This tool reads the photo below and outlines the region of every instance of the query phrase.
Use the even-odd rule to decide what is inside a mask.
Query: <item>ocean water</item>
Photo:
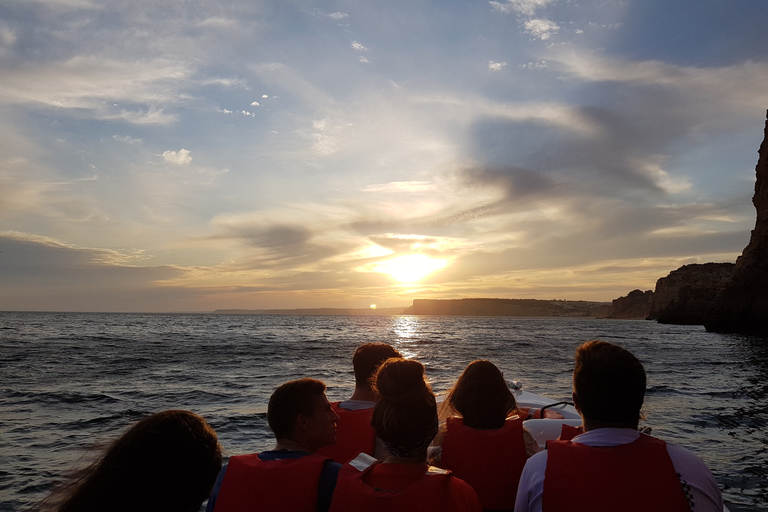
[[[558,318],[366,316],[259,316],[51,313],[0,313],[0,511],[25,510],[40,500],[76,465],[85,463],[97,447],[116,437],[131,423],[152,412],[170,408],[188,409],[204,416],[216,430],[227,456],[269,449],[273,442],[266,420],[266,403],[276,385],[301,376],[324,380],[330,400],[347,398],[353,389],[351,355],[360,342],[384,341],[424,363],[434,390],[445,391],[472,359],[492,359],[504,372],[506,377],[522,381],[525,389],[557,399],[569,399],[574,350],[581,342],[596,338],[617,343],[632,351],[644,363],[649,379],[643,422],[660,438],[685,446],[699,455],[713,471],[731,511],[768,511],[768,340],[704,332],[702,327],[661,325],[656,322]]]

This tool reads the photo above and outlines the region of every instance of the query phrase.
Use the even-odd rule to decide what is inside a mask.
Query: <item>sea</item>
[[[768,511],[768,339],[709,333],[699,326],[664,325],[649,321],[555,318],[413,316],[323,316],[180,314],[133,314],[0,312],[0,511],[28,510],[46,495],[75,468],[87,463],[104,445],[124,431],[128,425],[153,412],[173,408],[188,409],[205,417],[217,432],[226,456],[269,449],[274,442],[266,421],[267,400],[276,386],[294,378],[311,377],[325,381],[330,400],[348,398],[354,388],[351,357],[358,344],[371,341],[391,343],[405,356],[422,362],[435,392],[447,390],[469,362],[480,358],[492,360],[508,378],[522,382],[524,389],[559,400],[570,398],[574,349],[585,340],[600,339],[619,344],[634,353],[645,365],[649,381],[642,425],[650,426],[656,436],[691,449],[712,469],[730,511]]]

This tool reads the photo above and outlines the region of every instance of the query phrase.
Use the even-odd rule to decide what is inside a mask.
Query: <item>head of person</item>
[[[646,387],[646,375],[643,366],[635,356],[622,347],[603,341],[593,340],[580,345],[576,351],[573,379],[573,388],[574,402],[586,421],[613,426],[637,428]]]
[[[508,417],[517,411],[517,403],[501,372],[492,362],[485,360],[476,360],[469,364],[459,378],[447,396],[443,406],[461,415],[465,425],[478,429],[497,429],[502,427]]]
[[[197,511],[210,492],[222,464],[221,449],[215,432],[203,418],[189,411],[168,410],[143,418],[113,442],[98,460],[81,472],[71,483],[52,495],[51,501],[43,504],[42,509],[54,508],[60,512],[123,511],[143,510],[181,512]]]
[[[385,444],[390,453],[396,457],[425,460],[427,448],[437,432],[438,426],[437,410],[435,396],[425,378],[424,366],[417,361],[400,358],[390,358],[380,365],[375,375],[374,388],[379,398],[375,405],[371,422],[378,436]]]
[[[287,382],[278,387],[270,397],[267,415],[268,423],[278,442],[290,440],[300,444],[308,451],[313,452],[319,448],[336,443],[336,424],[339,416],[333,411],[325,393],[326,386],[323,382],[309,378],[304,378]]]
[[[359,346],[356,350],[353,356],[353,366],[355,377],[355,383],[356,387],[367,388],[372,386],[372,379],[378,367],[385,361],[390,358],[398,358],[402,355],[393,347],[385,343],[366,343]]]

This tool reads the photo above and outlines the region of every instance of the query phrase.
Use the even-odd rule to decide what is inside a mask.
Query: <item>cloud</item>
[[[128,135],[114,135],[113,140],[123,143],[133,145],[141,144],[143,139],[132,137]]]
[[[543,19],[534,19],[524,23],[526,33],[533,34],[537,39],[546,40],[559,31],[560,27],[555,23],[549,20]]]
[[[541,60],[535,62],[531,61],[525,64],[519,66],[524,69],[535,70],[543,70],[549,68],[549,63],[545,60]]]
[[[531,16],[535,15],[536,11],[547,6],[553,2],[553,0],[507,0],[505,1],[490,1],[489,4],[495,9],[504,13],[517,13],[522,15]]]
[[[213,239],[234,241],[245,248],[238,258],[246,268],[275,268],[299,270],[308,265],[314,265],[332,256],[339,254],[341,249],[316,240],[318,234],[308,227],[291,224],[266,222],[256,217],[242,215],[238,216],[219,216],[211,223],[218,233]]]
[[[296,99],[314,107],[319,108],[333,103],[332,97],[328,94],[311,80],[305,77],[302,73],[291,67],[282,63],[276,62],[253,65],[251,68],[257,78],[277,91],[284,91],[279,94],[282,96],[283,92],[293,95]]]
[[[489,61],[488,65],[489,71],[490,71],[494,72],[499,71],[506,66],[507,66],[507,62],[499,62]]]
[[[16,32],[9,28],[4,26],[0,25],[0,56],[10,51],[17,41],[17,37]]]
[[[30,105],[81,112],[94,118],[107,120],[111,119],[140,124],[157,123],[166,124],[172,122],[175,118],[164,113],[162,105],[170,105],[179,102],[178,86],[190,77],[191,71],[185,64],[165,59],[131,62],[87,56],[77,56],[67,60],[36,64],[28,63],[4,70],[5,77],[0,83],[0,104],[13,105]]]
[[[234,19],[223,17],[214,16],[206,19],[198,24],[198,26],[203,27],[212,27],[222,29],[229,29],[232,27],[237,26],[238,22]]]
[[[131,255],[103,249],[82,248],[51,238],[6,231],[0,234],[0,310],[112,311],[146,311],[175,309],[174,298],[166,293],[161,283],[167,280],[180,278],[186,271],[172,267],[140,267],[126,264],[133,259]],[[183,297],[185,293],[178,289],[176,299]]]
[[[435,191],[436,187],[433,183],[421,181],[408,181],[406,182],[394,182],[370,185],[366,186],[363,190],[366,192],[406,193],[410,192],[413,193],[429,193]]]
[[[200,81],[200,85],[215,85],[222,86],[228,88],[248,89],[246,82],[241,79],[235,78],[211,78]]]
[[[190,151],[182,148],[178,152],[170,150],[164,152],[162,155],[164,161],[169,164],[178,166],[187,165],[192,162],[192,157],[190,155]]]
[[[354,50],[361,51],[368,51],[370,50],[360,43],[356,41],[351,42],[351,46]]]
[[[706,101],[714,105],[723,105],[725,100],[729,106],[739,105],[750,108],[763,107],[768,103],[768,88],[764,87],[764,81],[768,73],[768,62],[753,62],[749,61],[728,66],[707,68],[675,65],[657,61],[628,61],[587,52],[568,52],[557,55],[551,54],[551,62],[558,64],[558,69],[574,78],[587,82],[612,82],[644,85],[659,86],[683,92],[691,99],[697,101],[701,98],[717,98],[717,101]]]

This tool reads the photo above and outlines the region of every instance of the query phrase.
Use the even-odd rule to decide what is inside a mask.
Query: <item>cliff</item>
[[[402,314],[411,315],[440,315],[463,316],[505,316],[528,317],[604,317],[610,309],[610,304],[603,302],[525,299],[498,299],[488,298],[476,299],[466,298],[450,300],[422,299],[415,299],[412,306],[404,310]]]
[[[654,292],[650,290],[644,292],[638,289],[628,292],[628,295],[613,300],[610,311],[606,318],[617,319],[644,319],[648,317],[651,308],[651,304],[654,296]]]
[[[647,318],[651,320],[655,319],[660,323],[694,325],[704,325],[706,313],[714,306],[716,297],[724,290],[732,275],[735,265],[731,263],[706,263],[685,265],[671,272],[668,276],[658,279]]]
[[[706,319],[705,326],[708,331],[756,335],[768,337],[768,119],[764,131],[764,139],[758,152],[759,156],[756,168],[756,181],[753,202],[757,212],[756,224],[751,234],[750,242],[736,262],[731,280],[716,300]]]

